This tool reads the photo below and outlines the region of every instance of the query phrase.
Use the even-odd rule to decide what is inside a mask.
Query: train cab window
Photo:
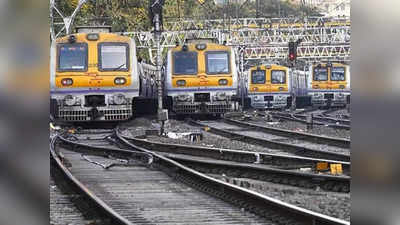
[[[229,53],[227,52],[207,52],[205,53],[206,57],[206,70],[207,74],[226,74],[230,73]]]
[[[328,71],[327,67],[315,67],[313,71],[313,80],[316,81],[327,81],[328,79]]]
[[[345,68],[343,67],[332,67],[331,70],[331,81],[345,81]]]
[[[57,48],[58,54],[58,71],[87,71],[88,52],[88,48],[86,44],[84,43],[76,43],[72,44],[59,44]]]
[[[283,70],[272,70],[271,73],[271,83],[274,84],[285,84],[286,82],[286,72]]]
[[[197,74],[197,52],[183,51],[178,51],[173,53],[173,60],[174,64],[173,65],[174,71],[173,73],[177,75],[184,75],[186,74],[193,75]]]
[[[254,84],[265,84],[266,80],[266,71],[264,70],[253,70],[251,73],[251,83]]]
[[[100,71],[128,71],[129,69],[129,45],[126,43],[100,43],[99,46],[99,63],[98,61]]]

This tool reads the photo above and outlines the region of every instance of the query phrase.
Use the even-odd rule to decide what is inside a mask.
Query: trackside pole
[[[157,69],[157,75],[156,82],[157,80],[158,102],[158,120],[160,123],[160,135],[164,135],[164,127],[165,123],[168,119],[168,111],[163,109],[163,82],[161,68],[162,63],[161,60],[161,49],[160,45],[161,33],[161,22],[162,24],[161,17],[163,2],[163,0],[155,0],[150,7],[150,11],[152,12],[154,28],[154,35],[156,43],[157,49],[156,63]]]

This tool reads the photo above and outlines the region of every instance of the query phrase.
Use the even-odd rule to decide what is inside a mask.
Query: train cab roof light
[[[227,41],[225,40],[223,43],[223,45],[227,45]]]
[[[185,43],[182,47],[182,51],[188,51],[188,47]]]
[[[72,44],[76,42],[77,39],[75,35],[70,35],[68,38],[68,42]]]
[[[205,50],[207,47],[207,45],[203,43],[204,44],[196,44],[196,49],[199,50]]]
[[[91,34],[87,34],[86,39],[87,37],[87,40],[91,41],[95,41],[99,40],[99,34],[97,33],[89,33]]]
[[[257,70],[261,70],[261,67],[259,66],[257,66]]]
[[[265,65],[266,69],[271,69],[271,65],[269,64],[267,64]]]
[[[177,48],[180,44],[179,43],[179,42],[180,41],[176,41],[175,43]]]
[[[329,62],[325,65],[328,67],[332,67],[332,64],[333,63]]]

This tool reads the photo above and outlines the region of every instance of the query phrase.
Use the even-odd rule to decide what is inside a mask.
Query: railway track
[[[129,222],[145,224],[233,224],[349,224],[348,222],[306,210],[231,184],[212,178],[187,167],[175,161],[158,154],[134,145],[125,140],[124,143],[130,150],[119,149],[101,146],[92,146],[58,136],[59,143],[57,152],[61,152],[62,157],[52,148],[52,156],[57,159],[63,165],[62,161],[70,166],[68,171],[84,183],[113,209]],[[117,160],[127,162],[120,166],[111,166],[106,169],[98,165],[114,165],[110,161]],[[151,164],[147,165],[150,158]],[[84,160],[82,154],[87,158]]]
[[[71,191],[69,193],[65,191],[60,190],[59,186],[56,185],[56,182],[51,175],[50,180],[49,196],[50,198],[49,205],[50,203],[50,211],[49,215],[50,219],[49,223],[53,225],[60,224],[75,224],[80,225],[88,224],[92,221],[85,218],[72,201],[72,199],[76,199],[79,195]]]
[[[312,168],[314,171],[318,163],[324,162],[328,164],[328,168],[332,164],[342,164],[344,174],[350,177],[350,170],[351,164],[349,162],[303,157],[300,156],[276,154],[259,152],[253,152],[238,150],[208,147],[191,145],[175,144],[152,141],[141,138],[137,138],[121,134],[120,136],[129,141],[137,146],[143,147],[157,152],[164,153],[180,154],[204,157],[213,159],[230,161],[244,163],[262,164],[270,166],[274,168],[290,170],[304,168]]]
[[[317,125],[321,125],[334,128],[341,129],[350,130],[350,120],[338,119],[329,117],[321,116],[313,116],[313,124]],[[288,120],[294,121],[302,123],[307,124],[307,115],[279,112],[270,112],[270,113],[273,117]]]
[[[231,124],[246,128],[253,128],[262,132],[285,137],[299,139],[319,144],[324,144],[338,147],[343,148],[350,148],[350,140],[347,139],[331,137],[313,134],[282,129],[264,126],[259,125],[254,123],[236,120],[234,119],[224,118],[224,121]]]
[[[222,120],[218,121],[199,121],[189,120],[189,123],[197,126],[206,127],[212,132],[232,139],[235,139],[252,144],[256,144],[270,148],[277,149],[288,152],[298,156],[341,161],[350,162],[350,149],[335,147],[312,143],[301,140],[290,140],[285,137],[263,133],[252,128],[243,128],[239,126],[226,123]]]
[[[344,192],[348,193],[350,189],[350,182],[351,178],[347,175],[341,176],[336,176],[324,174],[320,174],[316,172],[302,172],[300,168],[304,168],[305,164],[315,169],[317,162],[322,162],[314,159],[285,156],[278,155],[262,154],[264,160],[267,156],[276,157],[275,159],[260,163],[256,160],[260,160],[260,155],[252,163],[246,162],[234,162],[229,160],[217,159],[217,151],[221,154],[231,154],[235,159],[239,159],[241,155],[247,158],[246,160],[250,159],[256,154],[249,155],[243,154],[239,151],[226,150],[220,149],[198,148],[192,148],[195,152],[190,153],[190,146],[176,145],[172,145],[143,141],[137,139],[127,138],[120,135],[118,137],[125,142],[129,140],[131,143],[147,147],[148,145],[152,149],[163,152],[162,154],[167,157],[186,165],[198,171],[205,173],[212,173],[232,175],[238,178],[246,178],[277,183],[309,188],[313,188],[320,187],[327,191]],[[345,162],[329,161],[323,161],[329,163],[343,163],[347,173],[349,173],[350,164]],[[275,166],[267,165],[271,162],[275,162]],[[213,158],[209,157],[210,152]],[[281,161],[286,161],[284,165]],[[297,162],[302,164],[294,164]],[[279,166],[276,164],[282,164]],[[159,147],[154,147],[156,145]]]

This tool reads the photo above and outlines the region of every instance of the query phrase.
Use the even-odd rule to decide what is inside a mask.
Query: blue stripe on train
[[[166,91],[171,92],[175,92],[192,91],[232,91],[237,89],[235,88],[215,88],[199,89],[195,89],[191,88],[193,89],[169,89]]]

